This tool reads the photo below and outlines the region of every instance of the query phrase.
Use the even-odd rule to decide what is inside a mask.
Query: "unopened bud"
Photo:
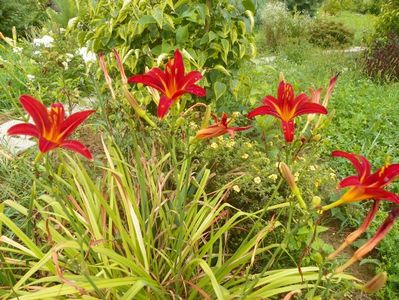
[[[295,178],[292,173],[290,169],[284,162],[280,162],[279,167],[281,174],[291,189],[292,190],[296,189],[297,187],[297,186],[295,182]]]
[[[280,71],[279,77],[279,81],[285,81],[285,77],[283,73],[281,72]]]
[[[385,272],[381,272],[375,276],[369,281],[364,285],[363,285],[361,289],[366,293],[371,294],[369,293],[373,293],[379,290],[384,287],[387,281],[387,273]]]
[[[183,125],[185,121],[186,120],[182,117],[179,117],[176,121],[176,126],[179,127]]]
[[[300,206],[303,210],[307,208],[307,206],[302,197],[299,189],[295,181],[296,181],[290,169],[284,162],[280,162],[278,166],[282,176],[285,180],[289,186],[292,192],[296,197]]]
[[[318,208],[320,206],[321,202],[321,198],[318,196],[314,196],[312,199],[312,207],[314,208]]]

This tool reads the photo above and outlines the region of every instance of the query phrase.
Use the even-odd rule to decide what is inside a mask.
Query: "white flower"
[[[309,170],[314,171],[316,170],[316,167],[313,165],[312,164],[309,168]]]
[[[49,48],[53,47],[53,43],[54,41],[53,37],[52,37],[48,35],[45,35],[41,38],[37,38],[33,40],[33,44],[36,46],[44,46],[45,48]]]
[[[65,33],[66,31],[66,29],[64,28],[60,28],[60,33]]]
[[[261,182],[261,178],[260,177],[256,177],[255,176],[254,181],[256,184],[260,184]]]
[[[336,174],[331,172],[330,174],[329,174],[331,179],[335,179],[336,178]]]
[[[238,185],[234,185],[233,188],[234,191],[238,193],[240,192],[240,187]]]
[[[274,182],[276,182],[276,181],[278,177],[276,174],[272,174],[268,176],[268,180],[269,179]]]
[[[27,74],[27,78],[29,81],[33,81],[35,78],[35,76],[31,74]]]
[[[246,153],[245,152],[242,156],[242,157],[244,160],[248,159],[249,155]]]
[[[22,47],[14,47],[13,50],[13,52],[18,54],[22,53],[23,49]]]
[[[218,148],[218,144],[214,142],[210,145],[211,148],[216,149]]]
[[[74,57],[74,55],[70,53],[67,53],[65,54],[66,58],[66,62],[70,62]]]
[[[63,61],[62,64],[63,65],[65,70],[68,70],[69,68],[68,62],[67,61]]]
[[[247,148],[252,148],[253,146],[250,142],[246,142],[245,145]]]
[[[41,51],[37,50],[33,52],[33,54],[38,56],[39,55],[41,54]]]
[[[89,51],[87,47],[82,47],[77,50],[77,52],[83,59],[86,64],[96,62],[96,60],[97,58],[95,53],[91,51]]]

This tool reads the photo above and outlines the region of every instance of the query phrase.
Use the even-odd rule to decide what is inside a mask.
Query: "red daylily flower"
[[[237,127],[228,127],[228,126],[231,121],[232,120],[228,121],[228,117],[226,113],[223,113],[221,118],[220,120],[214,115],[212,115],[213,120],[214,118],[215,124],[212,125],[206,128],[201,129],[197,132],[196,137],[198,139],[204,139],[216,137],[229,133],[231,137],[234,137],[236,131],[243,131],[248,129],[252,127],[253,126]]]
[[[295,97],[293,87],[292,85],[281,81],[278,87],[277,96],[277,100],[275,97],[268,95],[263,100],[263,105],[251,111],[247,117],[251,119],[258,115],[271,115],[281,120],[282,128],[286,142],[292,142],[294,137],[295,123],[293,118],[306,114],[327,114],[327,111],[325,107],[317,103],[312,103],[306,94],[302,93]]]
[[[339,183],[338,188],[343,189],[341,188],[351,187],[340,199],[333,203],[322,208],[324,210],[330,209],[344,203],[360,201],[369,199],[380,200],[387,200],[399,204],[399,196],[391,192],[387,191],[383,188],[399,177],[399,164],[395,164],[387,165],[379,169],[375,172],[371,174],[371,164],[366,158],[360,155],[348,153],[343,151],[333,151],[332,154],[335,157],[343,157],[349,160],[354,166],[358,174],[353,176],[350,176],[344,179]]]
[[[195,84],[199,80],[203,77],[199,71],[193,71],[185,74],[184,64],[180,51],[176,50],[174,54],[174,59],[172,59],[167,63],[164,72],[159,68],[153,68],[145,74],[137,75],[133,76],[128,79],[128,83],[141,83],[149,86],[157,90],[162,93],[159,103],[157,114],[159,118],[163,118],[169,110],[172,104],[176,102],[183,94],[188,93],[201,97],[206,95],[205,89]]]
[[[34,124],[27,123],[17,124],[8,129],[8,135],[25,135],[34,137],[39,140],[39,150],[43,153],[47,152],[55,148],[60,147],[68,149],[79,153],[92,161],[92,156],[89,150],[82,144],[79,141],[67,139],[77,127],[89,117],[95,110],[88,110],[75,113],[66,118],[64,108],[61,103],[56,103],[51,105],[50,109],[48,109],[39,101],[28,95],[22,95],[19,100],[26,112],[30,115],[33,120]]]

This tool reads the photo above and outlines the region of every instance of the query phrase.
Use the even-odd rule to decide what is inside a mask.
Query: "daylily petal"
[[[261,106],[257,108],[248,113],[247,117],[250,119],[254,118],[255,116],[262,115],[271,115],[275,117],[280,118],[280,116],[274,108],[274,107],[265,106]]]
[[[41,102],[34,98],[28,95],[22,95],[19,100],[22,105],[24,109],[32,118],[39,132],[42,132],[50,127],[50,122],[48,118],[48,114],[47,109]]]
[[[359,180],[358,176],[351,176],[344,179],[339,183],[338,188],[342,189],[343,188],[351,186],[356,186],[361,184]]]
[[[172,70],[175,76],[178,80],[184,80],[184,73],[185,71],[183,59],[181,54],[179,50],[177,49],[176,49],[174,54],[174,58],[173,63]]]
[[[186,75],[184,79],[186,85],[190,85],[197,82],[198,81],[203,77],[201,73],[198,71],[192,71]]]
[[[288,143],[293,141],[295,128],[295,124],[293,120],[289,120],[291,121],[282,121],[281,124],[285,139]]]
[[[395,180],[395,179],[399,177],[399,164],[394,164],[387,166],[379,169],[373,174],[367,178],[364,182],[364,184],[372,184],[378,181],[381,186],[384,186]]]
[[[37,127],[32,124],[27,123],[23,123],[21,124],[17,124],[8,129],[7,134],[10,135],[23,135],[32,136],[38,138],[40,134],[37,128]]]
[[[88,118],[91,114],[95,112],[95,110],[85,110],[87,111],[83,111],[75,113],[71,115],[67,118],[60,124],[59,133],[60,139],[64,139],[68,137],[78,126]]]
[[[322,104],[323,104],[324,107],[327,107],[329,99],[330,98],[335,85],[339,74],[333,76],[330,80],[325,97]]]
[[[130,77],[128,80],[129,83],[141,83],[145,85],[147,85],[163,93],[164,91],[165,93],[165,88],[159,80],[157,80],[150,76],[146,75],[137,75]]]
[[[304,93],[302,93],[298,95],[295,99],[295,106],[292,107],[298,107],[298,108],[302,106],[303,104],[308,102],[310,101],[309,96]]]
[[[45,139],[41,137],[39,139],[39,150],[43,153],[45,153],[58,147],[60,145],[55,143],[54,143]]]
[[[278,99],[275,98],[275,97],[268,95],[267,97],[266,95],[262,101],[265,105],[269,105],[269,106],[273,107],[274,105],[279,103]]]
[[[374,236],[356,251],[352,257],[343,265],[341,267],[337,268],[335,272],[338,273],[342,272],[354,263],[360,260],[377,246],[380,241],[385,237],[392,228],[396,219],[399,217],[399,207],[394,207],[396,208],[392,209],[388,216],[384,221],[382,225],[378,228]]]
[[[310,89],[311,97],[311,102],[314,103],[318,104],[320,103],[320,99],[322,90],[322,88],[320,88],[316,90]]]
[[[295,98],[294,93],[293,86],[290,84],[283,81],[281,81],[279,85],[278,92],[278,98],[279,100],[283,100],[289,102],[294,101]]]
[[[241,127],[230,127],[229,130],[238,131],[244,131],[249,129],[253,127],[254,126],[245,126]]]
[[[93,159],[92,155],[88,148],[78,141],[74,140],[65,140],[67,141],[63,141],[60,145],[60,147],[65,148],[78,153],[82,155],[88,159],[91,160]]]
[[[170,106],[172,105],[173,101],[164,95],[162,95],[160,99],[158,107],[157,114],[159,118],[163,118],[169,110]]]
[[[356,170],[359,176],[359,178],[362,176],[365,170],[364,164],[359,161],[359,157],[360,155],[353,154],[342,151],[337,150],[332,152],[332,156],[337,157],[342,157],[347,159],[352,163]]]
[[[378,188],[365,188],[365,190],[364,192],[367,197],[367,199],[373,199],[386,200],[399,204],[399,196],[391,192]]]
[[[193,94],[199,97],[204,97],[206,94],[206,90],[203,88],[197,85],[193,84],[186,86],[185,91],[189,93]]]
[[[216,137],[226,134],[228,131],[228,129],[221,126],[211,126],[203,129],[201,129],[197,132],[196,137],[198,139],[204,139]]]
[[[319,104],[308,102],[306,103],[302,103],[302,105],[298,105],[298,107],[296,111],[295,112],[294,117],[300,116],[300,115],[316,113],[321,114],[327,114],[327,111],[325,107]]]

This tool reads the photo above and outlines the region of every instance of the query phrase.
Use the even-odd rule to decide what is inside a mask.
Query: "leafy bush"
[[[238,5],[237,1],[227,0],[214,2],[210,1],[180,1],[175,4],[171,1],[122,1],[100,0],[93,6],[92,2],[87,0],[80,10],[78,16],[70,22],[76,33],[81,44],[91,47],[94,52],[109,52],[115,48],[121,55],[128,70],[133,73],[143,73],[146,66],[151,67],[159,64],[177,47],[185,50],[185,56],[189,58],[191,65],[197,69],[206,70],[207,80],[211,83],[222,81],[225,88],[230,69],[237,67],[241,62],[254,56],[255,52],[253,30],[254,22],[253,13],[242,5]],[[215,93],[211,89],[207,94],[209,98],[215,97]]]
[[[376,28],[376,34],[378,38],[388,37],[387,36],[392,33],[399,36],[399,0],[387,0],[382,7],[381,13],[377,21]]]
[[[314,15],[317,10],[317,9],[321,2],[322,4],[322,0],[283,0],[287,5],[288,9],[291,11],[295,11],[303,13],[307,13],[311,15]]]
[[[301,39],[306,39],[308,31],[309,25],[311,21],[309,17],[305,15],[301,15],[297,13],[290,13],[284,3],[278,2],[266,4],[260,12],[261,27],[260,28],[260,35],[264,41],[263,47],[275,50],[279,47],[289,44],[289,40],[293,38],[301,37]]]
[[[323,3],[321,10],[329,14],[334,15],[338,13],[339,11],[348,10],[353,6],[353,0],[327,0],[323,2]]]
[[[372,44],[370,49],[364,58],[363,65],[363,69],[366,74],[372,78],[378,80],[386,81],[399,80],[399,36],[394,34],[390,34],[387,39],[377,40]]]
[[[383,2],[382,0],[327,0],[323,2],[321,10],[329,14],[334,15],[341,11],[349,10],[353,12],[364,14],[378,14],[380,13]]]
[[[323,48],[337,48],[346,46],[351,45],[354,35],[354,33],[347,28],[341,23],[321,19],[317,19],[312,25],[312,27],[310,30],[310,37],[309,41],[314,44]]]
[[[0,32],[7,36],[12,36],[12,27],[15,26],[18,34],[25,35],[25,30],[32,26],[38,26],[45,17],[44,11],[40,5],[37,1],[23,0],[18,1],[0,1]]]

